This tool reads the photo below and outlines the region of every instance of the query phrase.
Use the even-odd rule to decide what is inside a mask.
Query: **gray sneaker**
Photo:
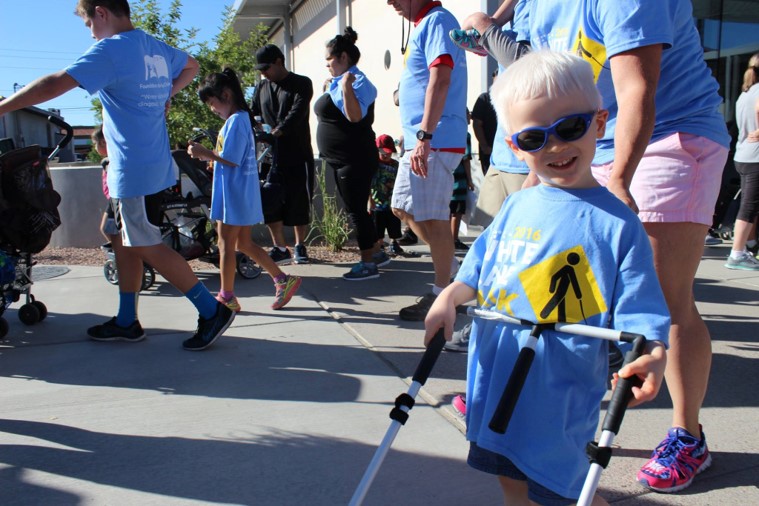
[[[453,332],[452,340],[445,343],[444,348],[446,351],[457,352],[461,352],[465,353],[468,352],[469,339],[471,331],[472,323],[468,322],[462,329]]]
[[[740,270],[755,271],[759,271],[759,261],[755,258],[748,252],[744,252],[737,260],[731,256],[729,256],[726,264],[724,265],[729,269]]]

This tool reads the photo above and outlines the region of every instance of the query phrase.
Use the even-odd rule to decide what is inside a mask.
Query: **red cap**
[[[390,154],[391,153],[396,153],[395,143],[392,137],[386,134],[381,134],[383,135],[378,136],[376,140],[376,145],[378,149],[380,149],[386,153]]]

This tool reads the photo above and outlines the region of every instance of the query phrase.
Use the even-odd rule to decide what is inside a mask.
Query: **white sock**
[[[731,250],[730,257],[731,258],[736,259],[736,260],[741,258],[746,254],[746,250]]]
[[[432,293],[436,296],[441,294],[444,289],[435,285],[433,285],[432,289]]]

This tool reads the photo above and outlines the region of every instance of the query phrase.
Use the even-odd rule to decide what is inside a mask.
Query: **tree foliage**
[[[250,33],[248,38],[244,40],[233,30],[232,24],[234,13],[231,6],[221,13],[219,31],[210,42],[197,40],[198,29],[194,27],[186,28],[179,28],[182,18],[182,0],[173,0],[166,12],[162,12],[157,0],[138,0],[131,5],[133,25],[147,33],[172,46],[187,52],[199,62],[200,69],[194,82],[181,91],[173,98],[167,121],[170,141],[172,146],[184,144],[194,136],[193,127],[200,127],[212,130],[218,130],[224,122],[197,98],[197,89],[200,82],[207,74],[220,71],[226,66],[234,68],[244,88],[253,86],[258,77],[258,71],[254,70],[256,50],[267,42],[265,25],[260,24]],[[95,99],[92,104],[97,116],[101,118],[99,101]]]

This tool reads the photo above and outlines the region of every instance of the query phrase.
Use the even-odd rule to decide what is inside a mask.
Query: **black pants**
[[[749,163],[735,162],[736,169],[740,176],[741,198],[740,208],[738,212],[737,219],[748,222],[752,222],[759,214],[759,163]]]
[[[356,232],[358,245],[360,250],[367,250],[373,248],[377,241],[377,234],[372,220],[367,208],[371,183],[377,169],[376,163],[361,166],[333,161],[328,161],[327,165],[333,169],[338,192],[346,208],[350,222]]]

